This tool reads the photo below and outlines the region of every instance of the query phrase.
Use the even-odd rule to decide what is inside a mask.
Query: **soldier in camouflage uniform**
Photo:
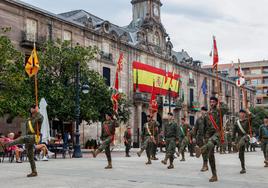
[[[242,109],[239,112],[239,118],[234,124],[232,137],[232,141],[235,142],[235,140],[239,140],[238,141],[236,144],[237,148],[239,152],[239,158],[241,163],[241,167],[242,169],[240,172],[240,174],[242,174],[246,173],[245,164],[245,150],[246,144],[249,140],[250,139],[249,134],[249,130],[250,130],[249,126],[249,122],[247,118],[246,117],[246,111]],[[247,111],[249,113],[250,113],[248,109]]]
[[[131,128],[132,127],[128,126],[124,133],[124,141],[125,147],[126,157],[130,157],[129,152],[131,148],[131,144],[132,140],[131,138],[132,136],[131,132]]]
[[[141,148],[139,152],[137,152],[137,155],[140,157],[143,151],[146,150],[146,152],[148,160],[146,163],[148,165],[153,163],[151,163],[152,153],[153,143],[155,143],[154,130],[155,127],[158,127],[158,123],[154,120],[152,115],[147,115],[147,123],[145,123],[144,128],[142,134],[143,140],[144,140]]]
[[[179,135],[178,131],[178,127],[175,121],[174,120],[173,115],[172,113],[168,113],[168,123],[165,127],[164,131],[166,143],[166,152],[165,159],[161,161],[162,163],[166,165],[167,163],[168,158],[170,162],[170,165],[166,168],[170,169],[174,168],[173,162],[174,158],[174,154],[176,149],[176,142],[178,142],[178,135]]]
[[[179,161],[185,161],[185,151],[187,144],[188,146],[189,141],[189,137],[188,124],[186,122],[185,118],[181,118],[181,124],[178,129],[179,131],[179,151],[176,153],[179,158],[180,154],[182,155],[182,159]]]
[[[230,119],[226,125],[225,134],[226,132],[226,143],[228,151],[228,153],[231,153],[232,151],[232,127],[233,127],[231,122]]]
[[[40,135],[38,135],[43,121],[43,117],[38,111],[38,107],[37,109],[36,105],[34,105],[30,107],[31,117],[27,120],[26,125],[27,132],[25,136],[22,136],[11,142],[5,144],[4,147],[8,147],[20,144],[25,144],[25,146],[27,153],[28,160],[29,160],[32,172],[26,176],[29,177],[34,177],[38,175],[37,173],[36,166],[34,159],[34,144],[36,144],[40,142]]]
[[[259,137],[261,141],[262,145],[263,155],[264,153],[264,157],[265,161],[264,159],[265,166],[263,167],[268,167],[268,117],[267,115],[264,119],[264,124],[260,126],[259,131]]]
[[[195,125],[193,131],[194,142],[198,145],[196,146],[202,147],[204,144],[204,136],[205,138],[204,132],[204,128],[205,122],[204,124],[206,113],[207,113],[207,109],[206,107],[202,107],[200,113],[200,117],[196,120]],[[203,162],[203,166],[200,171],[203,172],[208,171],[208,155],[205,151],[205,153],[202,153]]]
[[[105,168],[106,169],[112,169],[112,161],[110,148],[110,144],[112,144],[114,140],[115,134],[115,128],[119,126],[119,125],[116,120],[114,120],[111,113],[107,113],[105,116],[106,120],[103,122],[102,126],[102,130],[101,137],[102,143],[98,148],[97,150],[93,152],[93,156],[94,158],[100,153],[104,150],[107,158],[108,164]]]
[[[159,141],[159,130],[158,128],[159,124],[156,120],[156,123],[153,128],[154,142],[152,144],[152,149],[151,153],[152,151],[151,159],[154,160],[158,160],[157,156],[156,158],[157,149]]]
[[[213,182],[218,181],[218,179],[216,169],[215,158],[214,151],[215,145],[217,145],[220,141],[220,111],[222,115],[222,118],[228,111],[228,109],[226,105],[222,103],[220,104],[220,108],[217,107],[218,103],[218,99],[215,97],[211,97],[210,100],[210,111],[206,114],[204,122],[205,143],[201,148],[197,146],[195,147],[196,157],[199,158],[201,154],[206,153],[208,153],[209,162],[211,169],[212,173],[212,177],[209,180],[209,182]]]

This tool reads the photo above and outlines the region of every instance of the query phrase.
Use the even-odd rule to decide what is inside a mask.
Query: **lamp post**
[[[82,89],[82,92],[86,94],[87,93],[89,92],[89,86],[87,85],[83,85],[80,89],[80,62],[76,62],[75,66],[76,68],[76,75],[75,86],[76,97],[75,102],[76,106],[75,111],[76,124],[75,139],[75,143],[74,147],[73,158],[82,158],[81,146],[80,145],[80,139],[79,141],[80,135],[79,127],[80,121],[80,90],[81,88]]]

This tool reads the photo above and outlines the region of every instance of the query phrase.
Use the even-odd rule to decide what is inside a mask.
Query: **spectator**
[[[45,144],[37,144],[36,146],[35,144],[35,149],[37,152],[40,151],[40,155],[42,156],[41,160],[44,161],[48,161],[48,158],[52,156],[53,155],[55,154],[51,152],[50,152]]]
[[[22,163],[20,159],[21,157],[21,153],[25,150],[22,148],[20,148],[16,145],[12,146],[11,145],[8,149],[7,147],[7,151],[10,152],[14,151],[15,153],[16,163]],[[7,139],[6,137],[5,142],[9,142],[14,141],[15,134],[13,133],[9,133]]]

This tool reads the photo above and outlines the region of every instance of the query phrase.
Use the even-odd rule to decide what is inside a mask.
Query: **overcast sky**
[[[169,34],[175,50],[179,51],[182,49],[186,50],[195,60],[200,60],[207,64],[211,64],[211,59],[209,56],[212,46],[212,35],[216,36],[220,60],[220,63],[230,63],[232,60],[236,62],[239,57],[241,61],[254,61],[268,59],[268,0],[175,0],[162,0],[163,5],[161,10],[162,16],[162,22],[165,27],[168,34]],[[132,17],[132,11],[131,0],[23,0],[23,1],[54,13],[60,13],[72,10],[83,9],[101,18],[108,20],[113,23],[122,26],[128,25],[131,21]]]

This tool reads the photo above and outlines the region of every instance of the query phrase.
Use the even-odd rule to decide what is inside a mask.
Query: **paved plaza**
[[[26,174],[31,170],[28,161],[20,164],[4,162],[0,164],[0,177],[1,187],[10,188],[18,187],[23,188],[37,187],[38,188],[82,188],[86,187],[95,188],[129,188],[133,187],[138,188],[162,188],[185,187],[197,187],[201,188],[206,187],[233,188],[248,188],[252,187],[261,188],[268,188],[268,168],[264,168],[262,152],[258,150],[257,152],[250,152],[246,153],[247,173],[243,175],[239,175],[240,167],[239,160],[237,154],[223,154],[225,155],[216,154],[219,181],[215,183],[209,183],[207,179],[211,176],[211,172],[202,173],[199,171],[203,160],[190,157],[187,152],[186,162],[179,162],[178,158],[175,161],[175,169],[167,170],[165,166],[160,163],[160,160],[154,161],[152,165],[148,166],[144,164],[146,160],[144,152],[142,157],[138,158],[132,150],[132,158],[125,158],[123,152],[116,151],[112,153],[113,157],[113,164],[114,168],[111,170],[104,170],[103,167],[107,165],[104,154],[100,154],[97,159],[92,158],[87,152],[82,159],[52,159],[48,162],[38,161],[37,165],[39,176],[35,178],[26,178]],[[162,152],[158,154],[159,159],[163,159],[164,155]]]

